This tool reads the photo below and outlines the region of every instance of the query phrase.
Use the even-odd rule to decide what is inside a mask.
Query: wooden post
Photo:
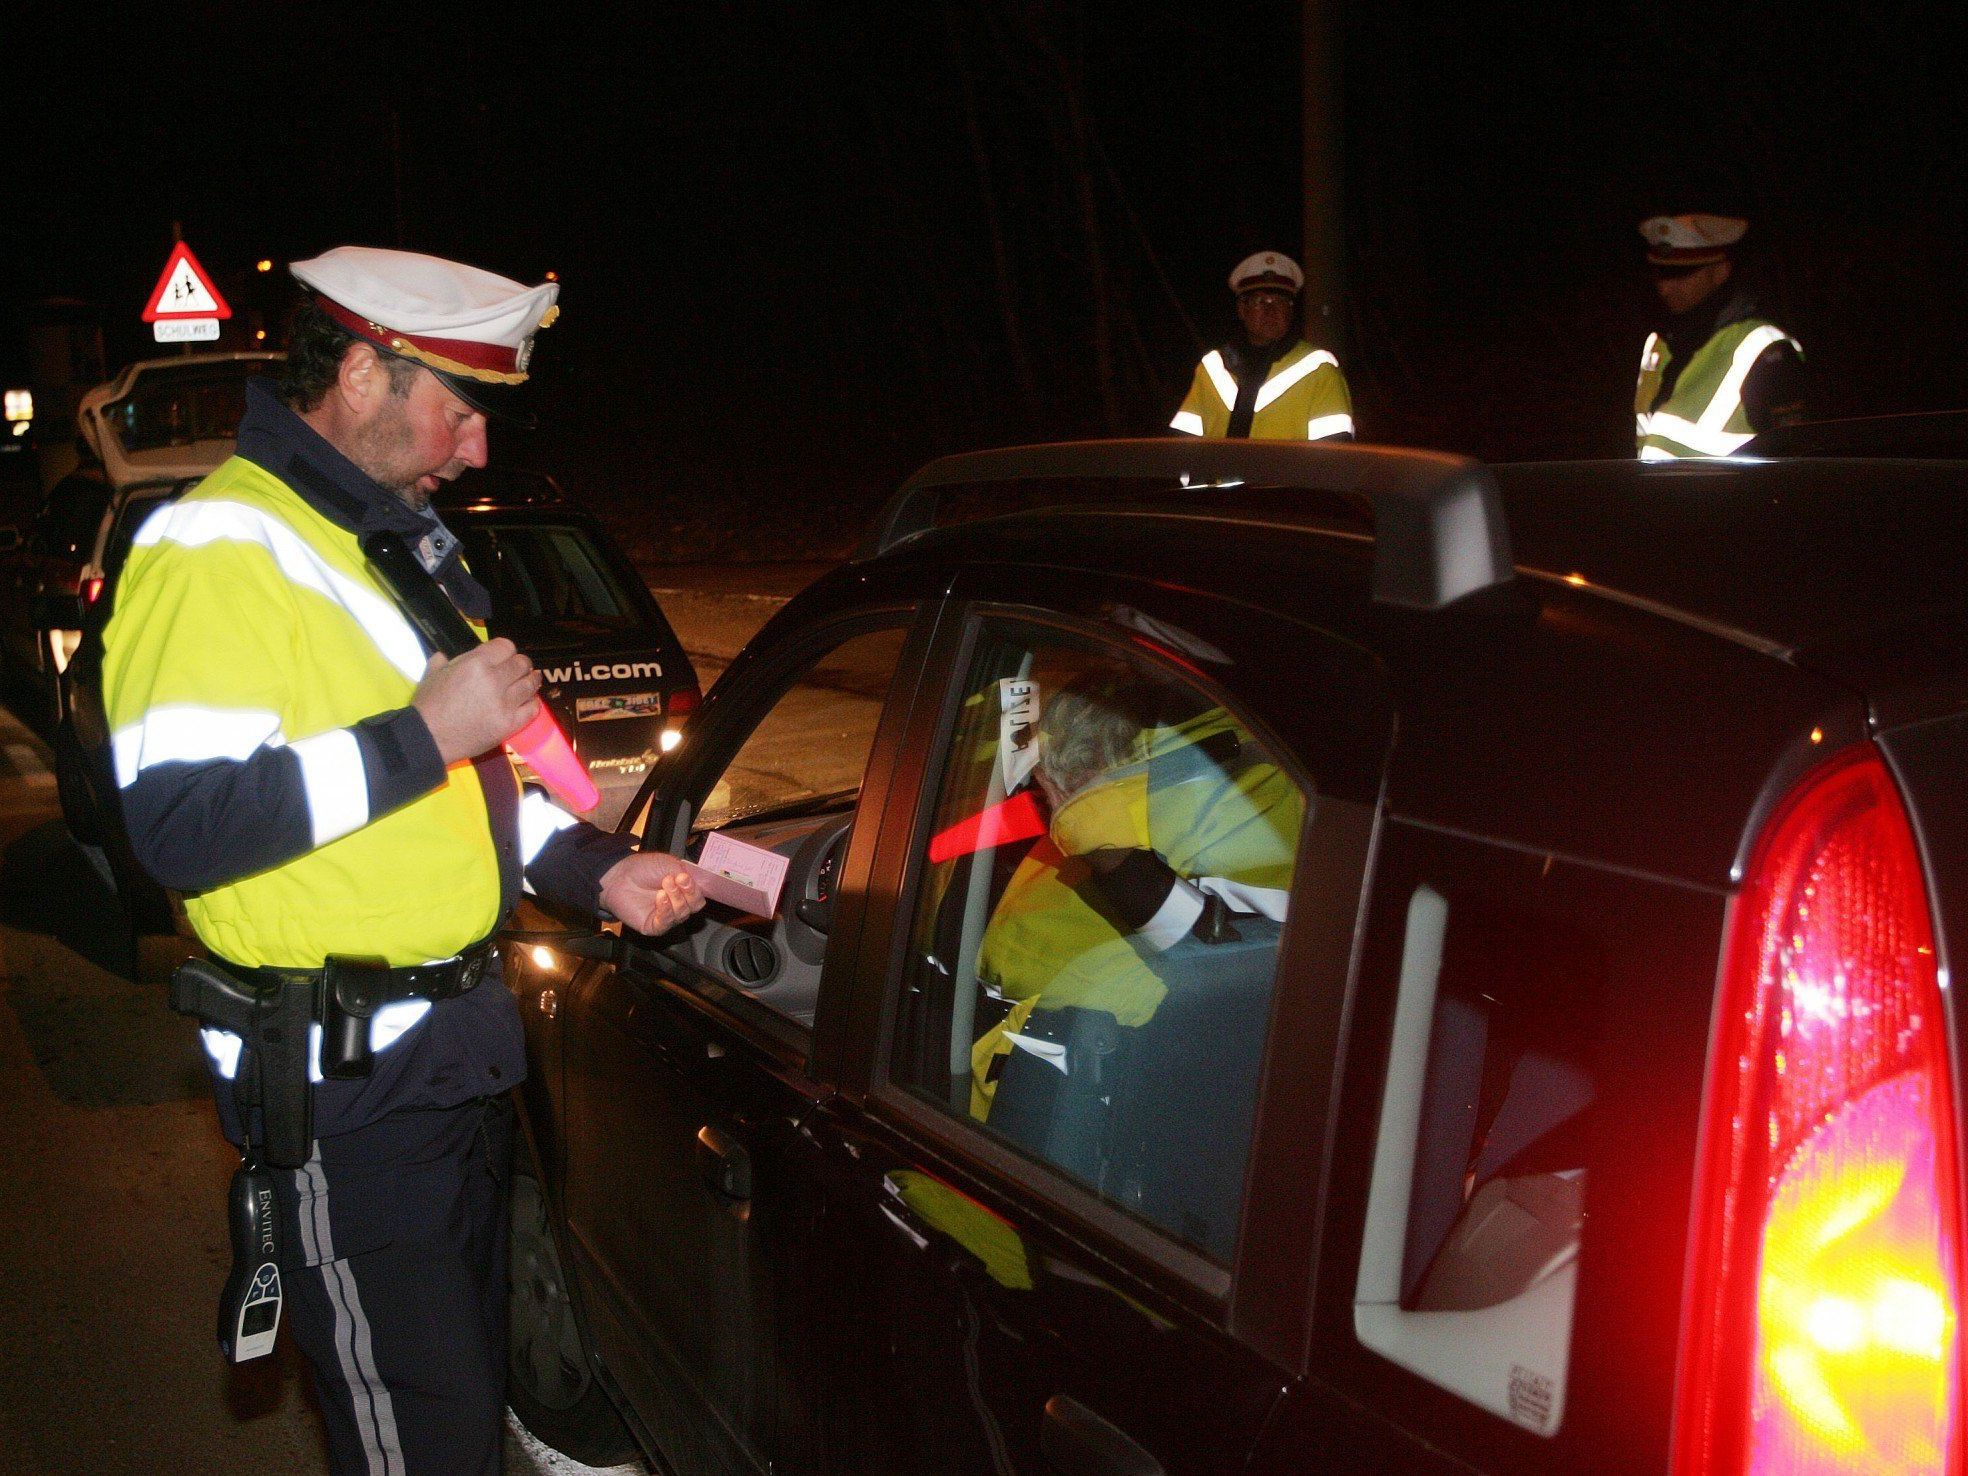
[[[1343,299],[1344,279],[1342,0],[1303,0],[1303,245],[1301,257],[1306,278],[1301,301],[1304,334],[1316,345],[1329,348],[1345,359]]]

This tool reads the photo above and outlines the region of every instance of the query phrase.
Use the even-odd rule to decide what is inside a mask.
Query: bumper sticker
[[[576,719],[582,721],[629,718],[660,717],[662,712],[661,695],[655,692],[576,697],[575,702]]]

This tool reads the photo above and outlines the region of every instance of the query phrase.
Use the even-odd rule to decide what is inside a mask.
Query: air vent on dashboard
[[[724,968],[738,983],[754,989],[769,982],[777,973],[779,962],[776,947],[767,939],[748,934],[740,934],[729,940],[724,951]]]

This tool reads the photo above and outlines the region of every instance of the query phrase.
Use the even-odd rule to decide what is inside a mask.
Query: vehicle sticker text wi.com
[[[543,666],[540,673],[548,684],[623,678],[658,677],[662,675],[661,663],[652,661],[616,662],[573,663],[563,666]]]

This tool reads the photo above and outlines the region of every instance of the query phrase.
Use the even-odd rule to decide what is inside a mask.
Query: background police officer
[[[388,996],[368,1025],[374,1066],[360,1079],[315,1079],[312,1156],[298,1169],[275,1172],[290,1327],[314,1370],[336,1471],[497,1473],[506,1354],[505,1188],[511,1137],[503,1095],[526,1074],[515,999],[500,983],[490,937],[525,885],[566,904],[606,908],[643,933],[662,932],[703,904],[679,862],[579,823],[535,793],[523,797],[500,744],[537,712],[539,675],[508,640],[491,640],[452,660],[427,655],[400,608],[370,571],[359,540],[382,529],[399,534],[464,614],[482,622],[490,605],[428,501],[440,484],[487,459],[486,423],[524,384],[533,333],[554,319],[556,292],[414,253],[342,247],[291,269],[313,296],[298,315],[279,392],[255,380],[233,458],[138,532],[105,636],[105,686],[121,795],[135,852],[159,882],[181,891],[198,937],[238,978],[313,982],[329,960],[357,955],[389,965]],[[227,1135],[244,1145],[259,1126],[230,1085],[241,1068],[241,1041],[207,1029]]]
[[[1229,274],[1240,330],[1227,344],[1206,354],[1196,368],[1190,391],[1170,423],[1176,431],[1199,436],[1271,439],[1351,439],[1354,431],[1349,391],[1334,355],[1299,338],[1295,331],[1303,275],[1296,262],[1280,253],[1265,251],[1248,256]]]
[[[1798,341],[1763,315],[1753,292],[1737,271],[1731,253],[1748,228],[1743,219],[1707,214],[1650,217],[1639,226],[1666,321],[1645,342],[1635,400],[1637,452],[1644,461],[1693,456],[1726,456],[1741,450],[1758,431],[1804,419],[1803,369]]]

